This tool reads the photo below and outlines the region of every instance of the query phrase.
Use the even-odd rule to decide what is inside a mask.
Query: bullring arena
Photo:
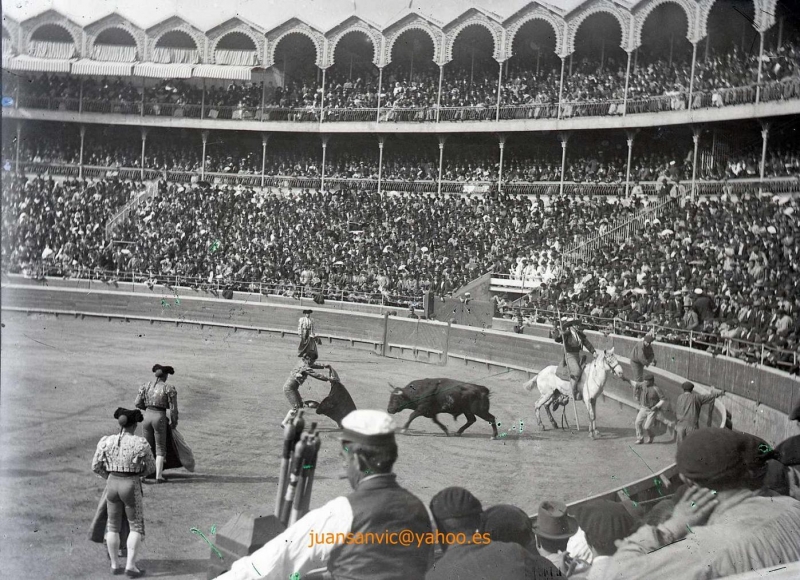
[[[96,440],[109,431],[109,409],[131,404],[140,383],[147,380],[153,360],[165,360],[175,367],[181,407],[181,431],[193,448],[197,462],[196,473],[175,470],[166,494],[146,485],[147,553],[141,566],[161,577],[204,577],[210,547],[189,530],[195,526],[207,533],[213,524],[220,528],[237,510],[260,514],[272,513],[283,432],[278,426],[287,409],[281,386],[296,359],[295,337],[228,329],[91,318],[57,317],[3,312],[2,486],[6,577],[106,577],[97,568],[104,558],[102,546],[85,541],[88,527],[104,482],[86,475]],[[403,385],[414,379],[440,375],[476,382],[492,388],[492,410],[509,436],[491,442],[491,429],[479,421],[460,438],[446,437],[432,422],[420,417],[399,441],[398,478],[425,503],[442,487],[463,484],[490,506],[511,497],[531,511],[545,498],[571,502],[647,476],[671,463],[674,447],[665,435],[648,448],[631,449],[633,411],[609,400],[598,405],[602,441],[590,442],[586,433],[586,412],[581,408],[582,432],[538,430],[532,409],[536,398],[522,390],[522,374],[453,361],[445,367],[381,357],[370,350],[337,344],[321,347],[321,358],[334,365],[359,408],[386,409],[389,393],[387,382]],[[311,506],[316,507],[348,491],[339,458],[336,425],[326,417],[318,417],[323,440]],[[328,390],[321,384],[302,388],[302,397],[320,400]],[[523,421],[523,434],[506,429]],[[447,426],[453,426],[452,418],[440,417]]]
[[[486,387],[499,436],[483,418],[455,438],[466,417],[439,416],[450,436],[424,415],[403,432],[409,408],[393,415],[396,431],[367,432],[341,445],[337,422],[307,407],[304,420],[317,423],[321,449],[294,462],[297,473],[314,477],[310,522],[356,487],[369,500],[351,499],[334,524],[390,514],[381,464],[396,437],[398,483],[424,503],[437,530],[450,524],[434,516],[432,499],[445,488],[463,487],[481,501],[470,522],[493,505],[517,505],[516,546],[437,548],[423,571],[417,552],[376,573],[375,580],[398,580],[416,564],[417,580],[473,562],[498,576],[502,565],[555,567],[579,580],[718,578],[789,580],[800,576],[800,385],[800,17],[789,0],[318,0],[217,2],[213,0],[31,0],[2,6],[2,261],[0,273],[0,579],[103,578],[113,574],[159,578],[214,578],[283,530],[272,515],[282,472],[283,431],[300,344],[309,349],[310,308],[320,363],[333,368],[359,410],[388,410],[395,388],[436,377]],[[146,540],[137,554],[113,563],[115,526],[91,521],[98,508],[135,510],[139,463],[104,457],[109,484],[91,471],[100,437],[121,433],[116,445],[145,444],[123,435],[139,390],[156,372],[155,363],[174,367],[182,436],[195,455],[196,469],[166,469],[167,479],[142,483]],[[556,383],[554,425],[536,413],[539,373],[584,347],[579,328],[598,352],[585,374],[605,380],[595,408],[598,434],[589,435],[589,410]],[[328,572],[292,573],[289,580],[368,579],[347,566],[378,567],[379,550],[327,556]],[[330,385],[310,377],[298,390],[305,401],[324,401]],[[543,527],[555,521],[573,533],[570,556]],[[138,406],[166,419],[165,398]],[[712,447],[680,442],[678,425]],[[450,394],[433,400],[443,409],[465,404]],[[100,501],[113,485],[130,494]],[[637,432],[644,417],[656,419],[650,433]],[[417,504],[406,496],[402,517]],[[359,511],[372,501],[385,509]]]

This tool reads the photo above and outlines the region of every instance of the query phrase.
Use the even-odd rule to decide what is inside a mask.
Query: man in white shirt
[[[355,410],[342,420],[341,454],[346,465],[347,477],[354,491],[346,496],[339,497],[312,511],[256,552],[235,562],[229,572],[220,576],[220,580],[288,579],[296,572],[302,579],[312,570],[326,567],[333,579],[362,580],[423,580],[433,557],[433,544],[424,540],[433,536],[427,509],[420,500],[397,484],[392,468],[397,457],[394,422],[386,412],[373,410]],[[407,542],[409,532],[414,535],[413,541]]]

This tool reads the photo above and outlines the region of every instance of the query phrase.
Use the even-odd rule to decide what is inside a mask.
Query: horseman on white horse
[[[562,377],[566,380],[567,370],[574,401],[582,400],[582,395],[578,387],[583,370],[582,361],[583,346],[594,356],[596,352],[595,348],[583,332],[578,318],[562,318],[561,325],[554,324],[553,338],[555,342],[564,344],[565,355],[556,373],[557,376]]]

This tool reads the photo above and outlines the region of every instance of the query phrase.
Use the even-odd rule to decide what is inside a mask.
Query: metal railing
[[[145,189],[134,193],[133,198],[129,201],[114,215],[110,218],[105,227],[105,239],[110,240],[115,226],[128,218],[141,203],[154,196],[158,191],[158,184],[154,182],[145,183]]]
[[[523,317],[527,317],[541,324],[557,319],[558,314],[572,316],[579,319],[586,329],[639,338],[649,333],[655,333],[658,341],[705,351],[715,355],[722,355],[740,359],[753,364],[759,364],[783,370],[787,372],[797,368],[800,356],[796,350],[784,349],[761,342],[754,342],[736,338],[725,337],[719,334],[660,325],[647,322],[632,322],[617,318],[606,318],[583,314],[574,309],[554,311],[547,308],[527,307],[506,307],[495,314],[515,315],[519,324],[519,312]]]
[[[404,294],[394,290],[387,290],[383,292],[369,292],[350,287],[338,287],[308,283],[290,283],[271,281],[238,280],[218,275],[213,278],[201,278],[172,273],[104,270],[100,268],[68,267],[45,263],[39,263],[32,270],[34,278],[41,279],[47,276],[98,281],[104,283],[144,283],[151,287],[157,284],[170,288],[185,287],[207,292],[217,295],[229,290],[236,292],[258,293],[262,295],[299,299],[319,299],[389,307],[410,307],[421,308],[423,304],[423,295]]]
[[[562,255],[562,263],[574,263],[580,260],[586,261],[591,260],[595,252],[611,242],[622,244],[637,232],[644,227],[646,221],[657,217],[671,205],[677,203],[676,199],[668,198],[648,205],[644,208],[635,211],[633,215],[622,217],[609,224],[607,229],[594,237],[576,242],[566,247]]]
[[[418,123],[472,121],[493,121],[497,119],[497,106],[440,107],[423,107],[399,107],[385,104],[379,109],[371,107],[326,107],[321,117],[319,107],[300,107],[282,108],[274,105],[254,106],[235,105],[158,103],[147,98],[128,101],[28,95],[23,92],[19,97],[19,108],[71,111],[98,113],[232,120],[299,122],[349,122]],[[676,94],[632,97],[625,102],[622,98],[599,101],[575,101],[536,103],[516,105],[500,104],[500,120],[573,118],[611,116],[686,110],[689,103],[689,94],[684,91]],[[693,109],[749,104],[800,98],[800,80],[792,79],[762,83],[758,92],[756,84],[739,87],[694,91],[691,98]]]
[[[800,193],[800,176],[764,178],[740,178],[728,180],[696,180],[696,190],[699,195],[721,195],[727,186],[736,195],[761,188],[776,194]],[[564,182],[564,193],[571,196],[624,196],[625,183]],[[512,181],[502,183],[502,191],[514,195],[529,195],[550,196],[559,195],[560,181],[536,182]],[[45,174],[68,177],[78,177],[80,166],[72,164],[21,161],[21,171],[28,174]],[[383,178],[381,184],[382,191],[393,191],[415,193],[433,193],[438,191],[438,180],[396,180]],[[264,175],[264,186],[297,189],[319,189],[321,185],[321,176],[279,176]],[[205,171],[204,179],[212,183],[237,185],[260,186],[262,181],[261,173],[233,173]],[[121,179],[140,180],[142,170],[138,168],[112,167],[83,165],[83,174],[85,178],[119,177]],[[497,185],[497,181],[452,181],[442,180],[442,192],[455,194],[472,193],[486,193]],[[154,168],[144,168],[145,180],[164,178],[169,182],[188,183],[201,178],[201,170],[161,170]],[[336,176],[325,177],[326,188],[345,186],[358,189],[377,188],[377,178],[344,178]],[[639,182],[643,195],[651,196],[657,194],[659,182]]]

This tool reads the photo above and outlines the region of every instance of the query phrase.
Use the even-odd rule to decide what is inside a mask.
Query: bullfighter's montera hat
[[[395,445],[395,431],[396,427],[394,421],[390,415],[384,411],[374,410],[355,410],[348,414],[342,421],[343,432],[340,438],[343,441],[349,441],[365,445],[378,446]]]
[[[170,366],[166,365],[155,364],[152,368],[152,372],[158,376],[167,375],[171,375],[175,373],[174,368]]]

